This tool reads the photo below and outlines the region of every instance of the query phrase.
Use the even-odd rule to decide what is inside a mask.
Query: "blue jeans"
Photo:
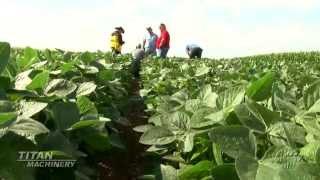
[[[157,56],[161,58],[166,58],[167,54],[169,50],[169,48],[159,48],[161,49],[157,49]]]
[[[150,56],[148,55],[152,56],[156,55],[156,49],[154,48],[152,49],[148,48],[144,50],[146,51],[145,52],[146,56]]]

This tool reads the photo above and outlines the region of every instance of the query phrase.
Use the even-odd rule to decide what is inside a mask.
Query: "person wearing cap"
[[[168,52],[170,47],[170,35],[166,28],[165,24],[161,23],[159,29],[160,27],[160,32],[161,32],[160,36],[157,40],[156,45],[157,56],[162,58],[166,58]]]
[[[158,37],[157,36],[153,31],[151,27],[147,27],[147,33],[143,40],[143,47],[145,51],[146,55],[155,55],[156,53],[156,42]]]
[[[141,45],[142,44],[138,44],[136,47],[136,48],[132,53],[132,57],[133,57],[131,65],[131,71],[135,78],[139,78],[139,74],[141,61],[145,56],[145,52]]]
[[[195,44],[190,44],[186,46],[186,51],[190,59],[198,58],[201,59],[203,49],[199,46]]]
[[[122,38],[122,34],[125,32],[123,28],[121,27],[116,27],[114,32],[112,33],[111,38],[111,46],[112,54],[114,55],[121,54],[121,49],[123,44],[125,43]]]

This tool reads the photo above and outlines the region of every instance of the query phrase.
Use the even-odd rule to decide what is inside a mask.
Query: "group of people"
[[[160,35],[155,34],[150,26],[146,28],[147,32],[143,40],[142,45],[140,44],[137,45],[135,50],[132,53],[133,58],[132,67],[132,72],[136,78],[139,76],[140,61],[147,56],[156,56],[162,58],[166,58],[168,52],[170,48],[170,35],[167,29],[165,24],[161,23],[159,27],[160,31]],[[115,56],[121,53],[122,47],[125,43],[123,40],[122,35],[126,31],[121,27],[116,27],[114,32],[111,35],[111,47],[112,55]],[[186,52],[190,59],[201,58],[202,52],[202,48],[195,44],[191,44],[186,46]]]
[[[145,55],[146,56],[150,55],[155,56],[155,55],[162,58],[166,58],[168,52],[170,48],[170,35],[168,31],[167,30],[166,25],[162,23],[159,27],[160,31],[160,35],[159,37],[156,33],[155,34],[150,26],[146,28],[147,32],[143,40],[142,45],[140,44],[137,46],[135,52],[138,50],[141,51],[143,50]],[[123,40],[122,36],[125,32],[125,30],[121,27],[116,27],[114,32],[112,33],[111,38],[111,46],[112,54],[115,55],[121,54],[121,49],[125,42]],[[202,48],[197,45],[193,44],[191,44],[186,46],[186,52],[191,59],[197,58],[201,58],[202,52]],[[137,54],[143,54],[141,53],[134,53]]]
[[[162,58],[166,58],[168,52],[170,47],[170,35],[166,28],[166,24],[160,24],[159,28],[160,30],[160,36],[154,33],[151,27],[146,27],[147,33],[145,37],[144,38],[142,47],[139,43],[139,47],[144,51],[145,55],[153,55],[151,56],[157,55],[157,56]],[[125,43],[122,38],[122,34],[126,31],[121,27],[116,27],[114,32],[112,33],[111,38],[111,46],[112,54],[114,55],[121,54],[121,50],[124,43]]]

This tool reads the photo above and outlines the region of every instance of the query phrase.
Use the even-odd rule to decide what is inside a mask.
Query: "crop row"
[[[101,52],[93,53],[88,52],[80,53],[65,52],[61,50],[45,50],[41,51],[30,48],[20,49],[11,49],[8,43],[0,43],[0,145],[1,149],[0,158],[0,179],[17,180],[41,179],[49,177],[53,179],[98,179],[97,164],[93,163],[96,155],[102,152],[107,153],[113,149],[121,149],[125,148],[114,125],[123,119],[122,115],[128,99],[128,91],[130,75],[128,57],[124,57],[111,61],[109,55]],[[23,162],[18,162],[20,154],[29,152],[50,153],[53,159],[71,159],[77,162],[73,168],[26,168],[27,164]],[[30,157],[22,160],[44,160]]]
[[[161,170],[164,179],[216,179],[265,180],[320,179],[320,160],[320,122],[318,116],[320,112],[320,88],[319,53],[293,53],[266,55],[225,60],[186,60],[177,58],[165,60],[147,60],[143,63],[142,74],[143,87],[140,91],[151,114],[148,124],[136,127],[135,130],[142,133],[140,140],[142,144],[149,145],[147,152],[157,154],[162,159]],[[152,177],[152,171],[148,174]]]

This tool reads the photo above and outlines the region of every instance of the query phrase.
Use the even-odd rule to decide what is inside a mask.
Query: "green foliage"
[[[20,69],[23,70],[27,69],[28,68],[33,64],[38,61],[38,55],[37,51],[29,47],[27,47],[24,49],[24,53],[23,56],[18,59],[17,63]]]
[[[193,166],[187,166],[182,169],[181,170],[179,174],[179,178],[182,179],[200,179],[202,178],[210,175],[212,170],[214,167],[212,162],[208,161],[202,161]]]
[[[55,96],[53,95],[60,97],[65,97],[75,91],[77,87],[75,84],[67,80],[63,79],[52,79],[54,80],[50,81],[44,92],[46,96]]]
[[[77,106],[75,103],[67,102],[57,102],[53,104],[52,109],[52,115],[56,128],[60,130],[64,130],[70,128],[71,126],[72,125],[76,123],[80,120],[80,114]]]
[[[38,74],[33,78],[31,83],[26,87],[29,90],[40,90],[42,93],[47,84],[49,80],[49,72],[45,71],[44,71]]]
[[[143,134],[140,139],[140,143],[148,145],[163,145],[168,144],[174,141],[175,139],[175,137],[173,133],[168,129],[160,127],[152,127]]]
[[[10,53],[10,46],[9,44],[4,42],[0,42],[0,76],[6,67],[9,61]]]
[[[320,179],[320,163],[320,118],[319,53],[309,53],[277,54],[218,60],[189,60],[174,58],[165,60],[147,59],[142,62],[140,94],[143,98],[149,117],[148,124],[136,126],[134,130],[141,134],[140,143],[151,146],[146,150],[146,155],[151,155],[150,161],[156,166],[155,170],[140,178],[163,179],[210,179],[271,180]],[[78,163],[75,167],[60,174],[52,170],[52,177],[57,179],[70,178],[99,179],[97,171],[84,171],[92,162],[97,154],[112,156],[114,151],[121,149],[125,153],[126,149],[117,128],[127,110],[126,104],[133,99],[128,98],[131,78],[129,56],[121,56],[110,60],[108,55],[101,52],[93,53],[89,52],[79,53],[47,50],[43,51],[30,48],[20,49],[11,49],[8,43],[0,43],[0,178],[9,179],[35,179],[42,169],[28,169],[16,162],[18,151],[25,150],[56,152],[56,156],[76,159]]]
[[[114,126],[114,121],[121,121],[123,103],[129,100],[127,91],[130,78],[127,63],[128,57],[119,58],[119,62],[114,63],[109,59],[104,59],[105,53],[79,53],[47,50],[41,51],[30,48],[20,49],[11,49],[8,43],[0,43],[0,144],[1,148],[0,159],[0,179],[47,179],[49,175],[51,179],[78,178],[97,179],[98,175],[95,170],[84,170],[82,169],[96,168],[93,159],[95,154],[104,153],[108,156],[112,156],[111,152],[119,148],[126,149]],[[78,160],[75,167],[62,170],[47,168],[27,168],[25,163],[16,161],[20,151],[30,151],[53,152],[55,158]],[[99,71],[108,73],[99,75]],[[112,74],[112,78],[103,75]],[[120,116],[110,116],[116,114]],[[109,107],[110,111],[106,111]]]
[[[162,161],[172,165],[178,173],[178,179],[230,179],[255,180],[319,179],[319,159],[320,123],[319,116],[320,112],[319,61],[319,53],[286,53],[230,59],[193,61],[175,58],[164,61],[159,61],[152,59],[144,60],[142,66],[142,73],[143,89],[139,92],[145,99],[148,110],[151,115],[148,125],[139,126],[136,130],[142,134],[141,138],[150,137],[157,137],[148,139],[147,145],[152,145],[147,151],[162,155]],[[169,139],[166,143],[161,144],[158,137]],[[157,130],[166,129],[162,136]]]
[[[275,75],[274,73],[270,72],[269,72],[262,77],[254,82],[247,88],[246,92],[248,97],[252,98],[253,100],[260,101],[264,100],[271,96],[271,93],[273,82]]]

